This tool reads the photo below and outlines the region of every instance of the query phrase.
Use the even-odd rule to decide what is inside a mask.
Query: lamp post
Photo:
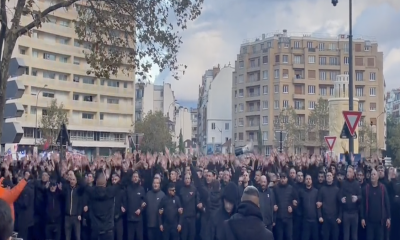
[[[348,34],[349,42],[349,63],[348,61],[349,67],[349,92],[348,90],[349,96],[349,111],[353,111],[353,92],[354,88],[353,83],[353,45],[352,24],[352,0],[349,0],[349,36]],[[354,138],[350,136],[349,141],[349,153],[354,153]],[[331,0],[331,1],[334,7],[338,4],[338,0]]]
[[[38,125],[38,99],[39,95],[42,91],[43,90],[49,85],[45,84],[37,93],[36,98],[36,103],[35,108],[36,112],[35,117],[36,118],[35,121],[35,133],[34,131],[35,135],[34,141],[35,147],[37,144],[38,127],[37,123]]]

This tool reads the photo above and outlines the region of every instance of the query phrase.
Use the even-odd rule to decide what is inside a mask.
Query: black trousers
[[[293,219],[289,218],[291,219],[277,219],[276,222],[276,240],[292,240],[293,238]]]
[[[127,226],[128,229],[127,230],[128,240],[132,239],[139,240],[143,240],[143,221],[139,220],[141,221],[134,222],[132,221],[128,221]]]
[[[318,240],[319,232],[319,225],[317,221],[308,221],[304,220],[302,226],[302,240]]]
[[[91,234],[91,239],[94,240],[114,240],[114,231],[112,230],[108,230],[110,231],[102,232],[92,231]]]
[[[33,235],[33,232],[34,228],[32,227],[25,227],[27,228],[22,228],[17,230],[18,234],[18,238],[20,238],[24,240],[31,240]]]
[[[342,223],[343,227],[343,240],[357,240],[358,234],[358,222],[359,218],[358,217],[358,213],[348,213],[344,212],[343,215],[343,219]]]
[[[159,227],[149,227],[151,228],[147,228],[147,234],[148,240],[159,240],[161,236],[161,232]]]
[[[386,222],[384,223],[385,225],[384,225],[381,223],[375,223],[367,222],[366,225],[366,232],[367,236],[366,240],[384,240],[384,232],[385,228]]]
[[[81,228],[81,223],[78,218],[77,216],[65,216],[65,224],[64,222],[65,228],[65,239],[67,240],[71,240],[72,232],[74,235],[74,240],[80,240]]]
[[[35,222],[34,227],[32,231],[32,234],[31,239],[38,240],[44,239],[45,237],[45,226],[44,221],[45,223],[45,218],[41,216],[35,216]]]
[[[324,218],[324,221],[322,225],[322,232],[323,240],[338,240],[339,238],[339,224],[337,223],[335,218]]]
[[[123,240],[124,229],[123,228],[123,220],[124,219],[120,218],[114,222],[114,239],[117,240]]]
[[[173,226],[169,227],[170,226],[165,227],[165,225],[162,234],[162,240],[179,240],[179,233],[177,229],[177,226]]]
[[[82,240],[91,240],[91,230],[89,226],[86,226],[82,225],[81,232],[81,236]]]
[[[183,224],[181,234],[181,240],[195,240],[196,232],[196,218],[194,217],[186,217],[183,222]]]
[[[52,224],[47,224],[45,227],[45,232],[46,240],[60,240],[61,238],[61,223],[56,223]]]
[[[293,240],[300,240],[302,235],[302,225],[303,221],[302,217],[298,215],[294,215],[293,218]]]

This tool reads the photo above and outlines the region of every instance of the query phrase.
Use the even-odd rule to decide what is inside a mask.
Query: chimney
[[[287,30],[285,29],[283,29],[283,34],[286,38],[287,34]]]

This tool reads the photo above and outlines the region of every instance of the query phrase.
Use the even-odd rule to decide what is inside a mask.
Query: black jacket
[[[158,228],[159,226],[158,220],[159,210],[159,205],[161,201],[165,195],[163,191],[159,190],[160,191],[156,191],[150,190],[152,191],[147,192],[145,200],[146,204],[147,227],[152,228]]]
[[[346,196],[346,202],[342,204],[342,208],[343,212],[352,213],[358,213],[359,207],[359,202],[360,204],[362,198],[361,193],[361,188],[359,182],[355,180],[351,180],[345,179],[342,183],[340,192],[339,197],[341,199]],[[353,203],[352,201],[352,197],[353,195],[357,196],[358,200],[357,201]]]
[[[321,211],[322,215],[323,218],[330,219],[342,219],[342,213],[341,208],[342,206],[340,202],[339,193],[339,188],[333,183],[330,185],[327,184],[321,188],[318,193],[318,202],[322,203]]]
[[[272,189],[268,188],[265,190],[260,189],[259,193],[260,195],[260,199],[259,197],[260,203],[260,209],[263,219],[264,222],[266,226],[270,226],[274,223],[276,222],[276,214],[274,211],[274,205],[276,205],[276,201],[274,192]]]
[[[182,216],[178,211],[179,208],[182,208],[179,197],[166,195],[167,196],[164,196],[159,205],[159,210],[163,209],[163,213],[159,215],[159,224],[164,226],[164,228],[175,228],[179,225],[182,225]]]
[[[318,196],[318,190],[312,187],[309,189],[304,189],[299,192],[299,199],[298,203],[299,209],[304,220],[310,222],[316,222],[319,217],[321,217],[321,209],[317,207],[316,202],[317,204]]]
[[[59,223],[61,223],[62,217],[63,217],[62,212],[62,198],[61,191],[57,188],[55,192],[51,192],[48,188],[44,193],[45,199],[45,206],[46,212],[45,210],[46,218],[46,222],[50,224]]]
[[[27,229],[30,227],[34,225],[34,185],[30,183],[28,183],[23,190],[17,200],[14,204],[15,210],[15,223],[14,223],[17,230],[20,229]]]
[[[82,212],[83,207],[82,196],[84,191],[84,187],[82,186],[77,185],[74,187],[72,187],[68,184],[63,184],[62,187],[62,193],[64,197],[65,205],[65,209],[64,214],[67,216],[80,216]]]
[[[122,199],[122,205],[126,210],[126,212],[127,220],[137,222],[142,220],[142,213],[144,209],[145,208],[141,206],[145,201],[144,202],[145,196],[145,192],[143,187],[138,184],[130,183],[127,187],[125,191],[124,195]],[[138,210],[142,211],[141,212],[138,216],[135,212]]]
[[[90,213],[91,226],[91,230],[99,233],[100,234],[108,231],[114,229],[115,198],[121,190],[121,185],[117,184],[112,186],[104,187],[94,186],[96,187],[89,187],[85,189],[88,195],[91,209]]]
[[[297,199],[295,191],[292,186],[288,184],[284,185],[279,184],[278,186],[274,187],[274,191],[277,205],[278,205],[277,218],[280,219],[287,219],[292,218],[292,213],[288,213],[288,208],[290,205],[294,211],[295,207],[293,204],[293,200],[297,200]]]
[[[190,186],[184,186],[180,188],[180,192],[179,195],[183,209],[183,217],[186,218],[194,218],[196,217],[196,213],[197,205],[200,201],[199,197],[197,193],[197,189],[192,185],[188,185]]]
[[[233,215],[230,219],[224,222],[223,231],[220,231],[220,233],[217,237],[218,240],[256,240],[260,239],[273,240],[274,238],[272,232],[267,229],[265,225],[259,208],[254,203],[250,202],[242,202],[238,207],[237,213]]]

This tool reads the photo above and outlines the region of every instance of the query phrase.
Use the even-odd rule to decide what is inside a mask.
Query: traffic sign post
[[[324,137],[327,144],[331,152],[332,152],[334,146],[337,138],[336,136],[326,136]]]
[[[22,127],[19,122],[6,121],[10,119],[21,117],[24,112],[24,107],[19,103],[14,101],[10,102],[10,100],[20,99],[23,96],[25,89],[24,85],[17,78],[25,73],[26,66],[22,59],[14,58],[10,60],[9,73],[10,77],[7,81],[6,93],[5,94],[6,103],[4,109],[4,119],[3,119],[1,143],[3,145],[9,143],[19,143],[23,136],[24,131]]]
[[[276,132],[275,130],[275,139],[279,141],[279,152],[282,153],[283,151],[283,143],[286,139],[287,137],[287,133],[285,131],[281,130],[277,130]]]
[[[362,112],[352,111],[343,111],[343,115],[345,119],[346,124],[350,132],[350,135],[353,136],[356,130],[358,124],[361,118]]]

